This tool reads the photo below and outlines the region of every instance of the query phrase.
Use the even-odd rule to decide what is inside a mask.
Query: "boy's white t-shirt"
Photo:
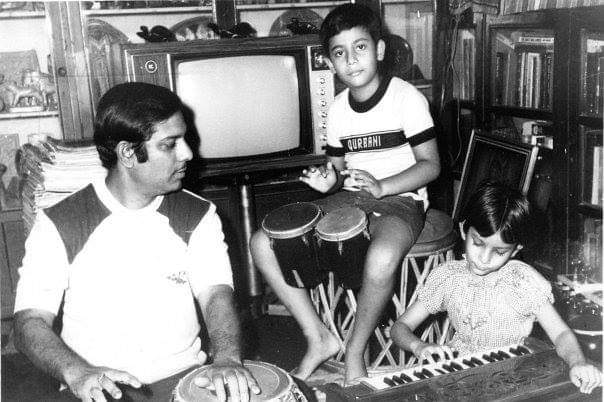
[[[359,113],[352,109],[349,100],[349,89],[342,91],[335,99],[329,110],[327,128],[327,144],[333,148],[346,148],[345,159],[347,168],[365,170],[379,180],[400,173],[416,163],[410,142],[413,136],[423,133],[434,126],[426,98],[411,84],[397,77],[392,77],[385,92],[375,105],[368,110]],[[409,196],[422,201],[427,205],[427,189],[423,187],[416,192],[402,193],[401,196]]]

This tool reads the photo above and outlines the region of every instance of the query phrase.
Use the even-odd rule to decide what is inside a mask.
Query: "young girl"
[[[512,259],[521,249],[528,222],[529,203],[520,192],[498,184],[488,184],[481,187],[470,199],[463,215],[465,219],[460,226],[465,248],[465,260],[448,262],[436,268],[428,277],[415,302],[397,321],[391,331],[393,341],[401,348],[412,352],[421,361],[425,359],[434,363],[433,353],[441,359],[451,358],[453,349],[463,355],[481,350],[519,343],[532,332],[533,321],[538,321],[554,344],[558,355],[570,366],[570,379],[583,393],[588,393],[601,384],[601,373],[597,368],[587,362],[573,333],[554,309],[550,283],[534,269],[525,263]],[[456,332],[446,347],[423,342],[412,333],[429,315],[446,310]]]

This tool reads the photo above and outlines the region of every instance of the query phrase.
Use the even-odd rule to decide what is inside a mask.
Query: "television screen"
[[[249,55],[180,60],[175,67],[175,89],[185,105],[193,111],[196,128],[199,134],[199,155],[204,159],[244,157],[287,151],[300,147],[300,125],[301,111],[297,64],[294,56],[285,54],[277,55]]]

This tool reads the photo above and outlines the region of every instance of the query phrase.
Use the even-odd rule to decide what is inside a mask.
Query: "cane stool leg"
[[[391,299],[395,316],[388,318],[386,324],[377,326],[369,342],[378,348],[377,353],[366,351],[366,355],[375,355],[374,359],[367,364],[368,371],[387,370],[394,367],[409,366],[418,362],[413,354],[398,349],[390,337],[390,329],[397,317],[401,315],[417,298],[419,290],[423,285],[430,272],[440,264],[454,259],[453,248],[455,244],[456,238],[452,223],[444,213],[432,210],[427,215],[427,223],[417,243],[403,260],[400,273],[400,287],[396,289]],[[315,306],[323,321],[341,341],[343,346],[339,353],[332,359],[337,365],[344,361],[346,346],[351,336],[356,316],[357,307],[355,294],[352,290],[339,287],[335,282],[332,274],[323,297],[319,296],[323,301]],[[435,343],[444,344],[451,335],[449,318],[432,321],[424,328],[420,336],[421,340]],[[422,237],[432,217],[433,222],[432,228],[433,236],[422,242]],[[450,221],[443,224],[443,216]]]

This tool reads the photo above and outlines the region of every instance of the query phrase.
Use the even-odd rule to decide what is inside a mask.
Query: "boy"
[[[439,175],[440,169],[436,140],[426,99],[410,84],[398,78],[382,76],[379,71],[379,63],[383,60],[385,51],[380,19],[367,7],[354,4],[345,4],[334,9],[325,19],[320,34],[329,67],[347,87],[335,100],[329,111],[327,135],[327,165],[319,168],[312,167],[304,171],[301,180],[319,192],[334,194],[316,202],[325,213],[346,206],[356,206],[368,213],[371,242],[365,260],[362,283],[358,299],[358,307],[352,335],[348,343],[345,358],[345,380],[348,384],[367,374],[363,354],[368,340],[377,325],[381,312],[392,295],[394,279],[400,268],[400,262],[415,242],[423,227],[425,211],[428,205],[425,186]],[[286,284],[267,237],[261,230],[252,237],[251,247],[255,263],[271,287],[301,326],[308,343],[306,354],[293,374],[305,380],[320,364],[338,351],[340,346],[337,340],[322,323],[313,308],[306,290],[292,287]]]

